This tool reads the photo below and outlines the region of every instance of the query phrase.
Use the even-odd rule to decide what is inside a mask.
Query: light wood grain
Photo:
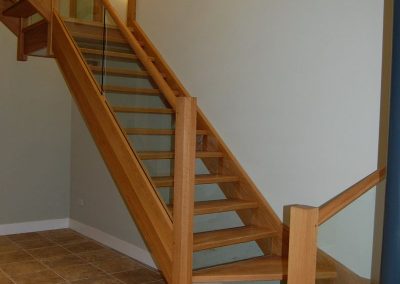
[[[361,196],[378,184],[386,177],[386,167],[376,171],[371,174],[358,182],[334,198],[324,204],[320,206],[319,217],[319,225],[324,223],[343,209],[356,200]]]
[[[303,206],[292,206],[290,210],[290,228],[289,247],[288,270],[288,284],[315,284],[316,278],[317,252],[317,241],[318,219],[318,208],[315,208]]]
[[[135,88],[116,86],[110,85],[106,85],[102,88],[107,92],[110,93],[114,93],[130,95],[149,95],[158,96],[161,94],[160,90],[156,89],[144,88]]]
[[[217,175],[207,174],[204,174],[200,175],[196,175],[195,180],[195,184],[205,184],[224,183],[228,183],[239,182],[239,178],[237,176]],[[166,187],[173,186],[174,178],[173,176],[161,176],[157,177],[152,177],[152,179],[156,187]]]
[[[195,157],[196,147],[196,125],[197,107],[195,98],[180,98],[177,100],[176,115],[175,159],[174,176],[173,213],[174,243],[173,250],[173,267],[172,284],[188,284],[192,283],[193,241],[193,226],[194,204]]]
[[[117,68],[105,68],[105,70],[100,66],[89,66],[91,69],[93,73],[98,74],[103,72],[104,71],[106,75],[111,76],[127,77],[138,78],[149,78],[150,76],[148,72],[139,70],[133,70]]]
[[[128,27],[133,27],[134,23],[134,22],[136,19],[136,9],[137,1],[135,0],[128,0],[127,9],[127,23]]]
[[[141,160],[149,160],[168,159],[174,159],[175,155],[175,153],[174,152],[154,151],[149,151],[145,152],[139,152],[138,154]],[[220,158],[224,155],[220,152],[196,152],[196,158]]]
[[[81,48],[81,52],[86,55],[90,55],[94,57],[103,57],[103,55],[107,58],[109,58],[115,60],[119,60],[128,62],[131,61],[137,61],[138,59],[136,55],[129,53],[110,51],[105,51],[98,49]],[[154,60],[154,57],[149,59]]]
[[[20,29],[20,19],[11,17],[7,17],[2,14],[2,12],[13,4],[13,2],[5,0],[1,0],[3,1],[0,1],[0,21],[4,23],[9,30],[10,30],[17,36],[18,36]]]
[[[74,44],[73,39],[69,36],[66,28],[59,17],[55,16],[53,32],[53,48],[56,59],[81,113],[84,118],[92,136],[129,210],[148,245],[157,264],[168,281],[171,277],[173,233],[172,222],[157,194],[130,145],[120,128],[100,91],[97,84],[80,53],[79,49]]]
[[[114,112],[121,113],[133,113],[152,114],[157,114],[170,115],[175,113],[175,111],[171,109],[165,108],[138,108],[134,107],[116,106],[111,107],[113,108]]]
[[[93,20],[96,22],[103,22],[104,18],[104,8],[102,4],[102,0],[93,0]]]
[[[24,52],[25,54],[29,54],[40,49],[47,47],[48,43],[48,33],[49,25],[46,20],[42,20],[24,29],[23,28],[24,38]]]
[[[174,91],[170,87],[166,81],[163,76],[150,59],[146,52],[143,49],[141,45],[138,40],[134,37],[128,27],[124,24],[111,4],[109,0],[103,0],[104,5],[114,21],[120,29],[123,35],[133,50],[140,60],[146,70],[151,76],[154,82],[161,91],[166,99],[173,109],[176,105],[176,97]]]
[[[72,18],[76,18],[77,16],[77,0],[69,0],[69,17]]]
[[[200,215],[218,213],[224,212],[241,210],[248,209],[253,209],[257,207],[257,202],[241,200],[233,199],[226,199],[222,200],[218,200],[202,201],[195,202],[195,208],[194,215]]]
[[[19,30],[18,34],[17,51],[17,60],[20,61],[27,61],[27,56],[25,52],[25,35],[23,31],[23,29],[25,25],[25,19],[21,19],[23,18],[17,20],[19,20]]]
[[[169,129],[154,129],[134,128],[126,128],[125,131],[128,135],[175,135],[175,130]],[[207,131],[203,130],[198,130],[196,131],[197,135],[207,135]]]
[[[211,173],[216,173],[239,176],[240,178],[240,186],[229,184],[221,184],[220,186],[228,198],[233,198],[250,200],[254,200],[258,202],[258,207],[256,211],[251,214],[247,212],[238,212],[241,219],[246,225],[256,225],[262,227],[271,228],[279,232],[273,243],[274,253],[281,254],[282,246],[282,235],[283,229],[282,224],[279,218],[265,198],[234,156],[202,111],[198,107],[198,128],[207,130],[209,135],[204,137],[203,151],[218,151],[222,152],[224,156],[223,163],[210,160],[212,159],[203,160],[205,165]],[[133,32],[136,38],[143,43],[144,49],[148,55],[154,58],[154,64],[161,73],[165,75],[165,79],[178,96],[183,96],[190,97],[190,95],[173,71],[140,26],[136,20],[133,27]],[[271,252],[270,242],[259,241],[258,243],[263,250],[267,254]]]
[[[7,9],[3,11],[3,15],[5,16],[19,18],[26,18],[33,15],[37,12],[36,8],[31,3],[29,0],[21,0],[13,5]]]
[[[194,234],[194,245],[193,250],[198,251],[208,249],[236,244],[258,240],[259,239],[268,238],[276,235],[276,232],[267,229],[254,226],[246,226],[242,227],[239,227],[199,233]]]
[[[286,258],[274,256],[267,257],[260,257],[236,262],[209,268],[195,270],[193,274],[193,283],[209,282],[226,282],[249,281],[270,281],[283,280],[287,279],[287,271],[288,263]],[[321,266],[317,266],[317,279],[331,279],[336,277],[336,273],[333,267]]]

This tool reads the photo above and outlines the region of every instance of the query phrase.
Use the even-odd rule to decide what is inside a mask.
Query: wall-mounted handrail
[[[382,168],[372,173],[366,177],[350,187],[335,197],[330,200],[319,207],[319,225],[321,225],[338,213],[343,209],[352,203],[375,186],[385,179],[386,175],[386,168]]]
[[[176,95],[165,80],[162,75],[153,63],[141,46],[138,40],[134,37],[129,29],[126,24],[122,21],[117,12],[112,5],[109,0],[102,0],[105,7],[108,12],[118,27],[130,46],[134,51],[136,55],[147,71],[152,78],[155,83],[163,94],[173,109],[175,109],[176,105]]]

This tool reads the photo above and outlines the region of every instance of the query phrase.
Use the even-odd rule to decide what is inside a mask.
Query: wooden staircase
[[[54,4],[45,5],[45,1],[23,0],[14,3],[8,0],[0,0],[2,11],[1,19],[19,38],[18,60],[26,60],[26,56],[45,48],[45,55],[55,57],[86,122],[131,213],[143,235],[156,262],[168,282],[173,283],[174,242],[173,237],[175,215],[174,204],[162,198],[165,191],[174,194],[175,177],[173,169],[170,175],[153,175],[146,165],[147,161],[173,161],[176,156],[175,149],[160,150],[138,149],[134,139],[138,137],[165,137],[173,142],[178,131],[173,124],[168,128],[147,128],[125,125],[119,115],[166,116],[173,122],[177,107],[176,98],[191,97],[136,22],[132,27],[107,26],[107,50],[104,46],[103,23],[70,19],[61,20]],[[255,242],[264,255],[211,267],[193,270],[193,282],[284,280],[287,276],[288,267],[287,254],[287,239],[283,225],[268,203],[233,155],[202,112],[198,110],[195,136],[196,144],[195,158],[208,171],[194,176],[194,185],[213,185],[223,193],[224,198],[194,201],[192,218],[212,214],[236,213],[243,225],[234,227],[194,232],[191,253],[251,242]],[[160,98],[164,105],[159,107],[129,106],[113,102],[113,97],[121,95],[125,97],[146,98]],[[318,261],[316,276],[320,279],[333,279],[337,276],[334,267],[326,261]],[[148,80],[148,86],[130,84],[102,84],[98,77],[105,74],[119,82],[123,80]],[[104,60],[126,64],[136,62],[141,69],[104,66]],[[38,13],[44,18],[37,23],[26,27],[26,18]],[[194,187],[189,190],[205,190]]]

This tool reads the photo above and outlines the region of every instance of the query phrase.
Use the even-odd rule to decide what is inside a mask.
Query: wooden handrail
[[[143,49],[137,39],[134,37],[129,29],[121,19],[109,0],[102,0],[105,7],[127,41],[130,46],[134,51],[136,55],[145,68],[152,78],[155,83],[161,91],[173,109],[175,109],[176,105],[176,95],[170,87],[165,80],[162,75],[153,63],[147,54]]]
[[[319,225],[321,225],[364,194],[383,180],[386,176],[386,168],[382,168],[374,172],[350,187],[337,196],[325,203],[319,207]]]

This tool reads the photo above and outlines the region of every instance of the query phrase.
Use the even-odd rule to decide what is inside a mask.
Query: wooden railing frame
[[[331,218],[346,207],[352,203],[375,186],[385,179],[386,175],[386,168],[382,168],[372,173],[366,177],[350,187],[335,197],[330,200],[319,207],[320,212],[319,215],[319,225],[321,225]]]
[[[122,21],[117,12],[112,5],[109,0],[102,0],[103,4],[113,20],[118,27],[130,46],[133,50],[140,61],[155,83],[163,94],[166,99],[173,109],[177,108],[176,107],[176,96],[174,92],[170,87],[154,64],[146,53],[141,46],[137,39],[132,35],[131,31],[126,24]]]
[[[315,283],[315,271],[310,268],[310,262],[312,267],[316,268],[317,262],[314,256],[314,246],[317,250],[317,243],[316,234],[319,226],[320,226],[381,182],[386,176],[386,168],[382,168],[377,170],[353,185],[332,199],[317,208],[312,208],[301,205],[296,205],[291,207],[290,220],[289,246],[288,273],[288,284],[302,284]],[[314,244],[310,242],[314,237],[315,234]],[[316,229],[315,233],[312,228],[314,225]],[[311,254],[305,252],[311,249]],[[299,282],[296,280],[303,279]]]
[[[173,214],[173,226],[174,234],[172,280],[172,284],[192,284],[193,243],[193,227],[195,172],[196,146],[196,119],[197,113],[196,98],[182,97],[177,99],[176,119],[175,156],[174,183]]]

